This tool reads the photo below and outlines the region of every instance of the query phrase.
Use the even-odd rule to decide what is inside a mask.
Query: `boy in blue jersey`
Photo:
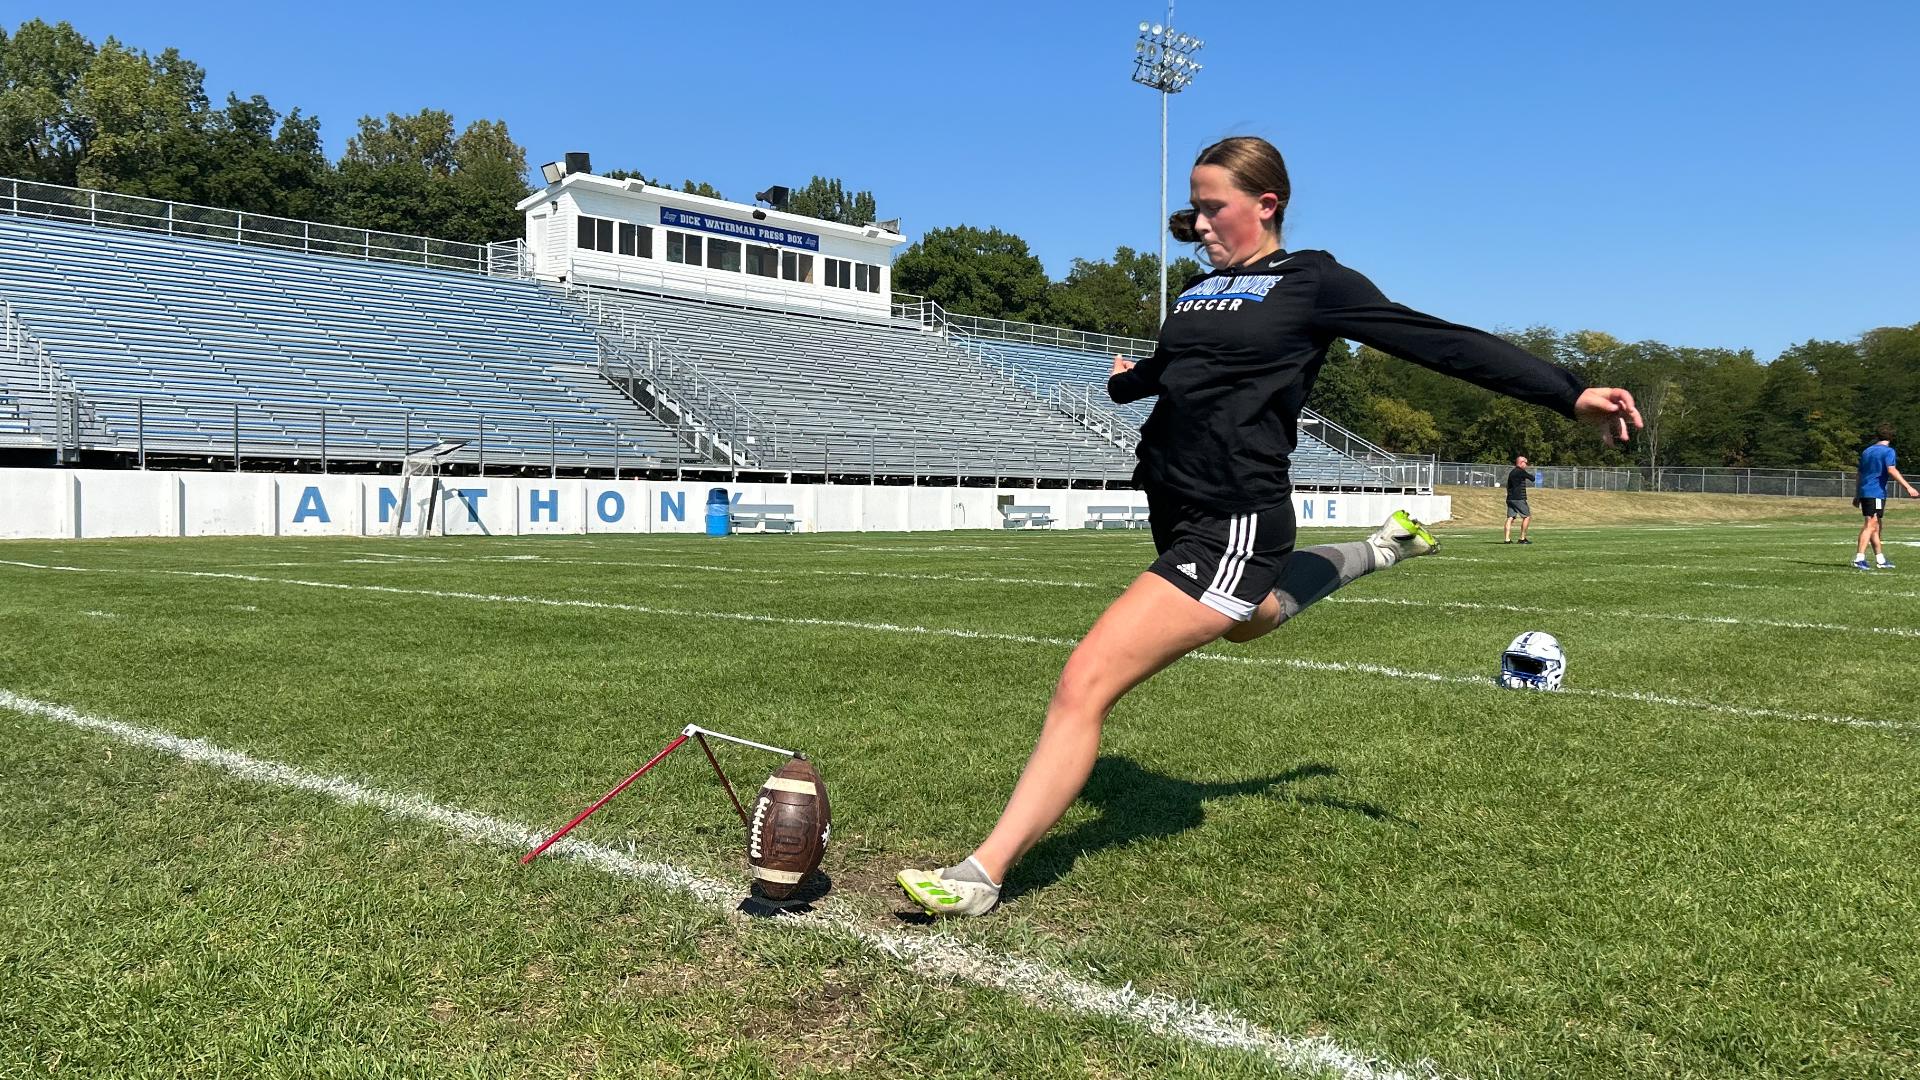
[[[1893,564],[1886,559],[1881,540],[1881,527],[1887,495],[1887,478],[1899,483],[1909,497],[1920,499],[1920,495],[1895,467],[1897,457],[1890,443],[1894,433],[1891,425],[1882,424],[1877,431],[1878,440],[1863,451],[1859,462],[1856,503],[1862,510],[1865,520],[1859,535],[1857,554],[1852,566],[1861,570],[1872,569],[1866,558],[1867,546],[1873,546],[1879,569],[1894,569]]]

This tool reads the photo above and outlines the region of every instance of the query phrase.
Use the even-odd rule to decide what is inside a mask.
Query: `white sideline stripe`
[[[1086,588],[1109,588],[1113,586],[1090,582],[1064,580],[934,573],[918,574],[876,571],[797,569],[768,570],[760,568],[650,561],[627,561],[550,558],[542,561],[554,564],[689,570],[753,575],[796,574],[837,577],[849,576],[914,581],[945,581]],[[520,557],[519,561],[541,557]],[[469,559],[456,561],[481,561]]]
[[[1330,1073],[1351,1080],[1411,1080],[1442,1076],[1429,1061],[1402,1068],[1339,1045],[1325,1036],[1293,1036],[1270,1031],[1227,1011],[1192,1000],[1098,984],[1045,964],[960,943],[942,932],[898,933],[870,928],[829,902],[806,914],[787,914],[769,921],[772,925],[849,936],[873,951],[887,954],[921,977],[958,979],[1005,992],[1052,1011],[1088,1014],[1123,1021],[1156,1035],[1205,1046],[1253,1052],[1281,1066],[1314,1075]],[[204,741],[97,716],[0,689],[0,708],[84,730],[227,772],[251,782],[323,795],[345,805],[370,807],[394,817],[446,828],[470,843],[520,852],[545,839],[544,833],[516,822],[437,804],[420,796],[379,790],[343,777],[314,773],[293,765],[257,758]],[[549,854],[582,862],[602,872],[685,895],[726,915],[735,912],[744,892],[740,886],[704,877],[681,867],[588,842],[566,839],[549,849]]]
[[[1920,628],[1863,627],[1840,624],[1723,616],[1543,607],[1476,602],[1430,601],[1393,598],[1333,596],[1321,602],[1340,604],[1369,604],[1499,611],[1514,613],[1629,619],[1849,633],[1869,633],[1920,639]],[[872,571],[799,569],[779,570],[668,562],[571,559],[524,555],[520,556],[423,559],[413,561],[444,563],[471,563],[507,561],[550,564],[671,569],[732,573],[780,580],[780,575],[851,576],[921,581],[926,580],[1109,589],[1123,588],[1125,583],[995,577],[948,574],[908,574]],[[1812,586],[1762,586],[1727,583],[1698,582],[1701,586],[1758,590],[1795,587],[1812,591],[1832,591]],[[220,569],[279,568],[335,565],[330,563],[227,564]],[[402,565],[369,559],[343,559],[340,565]],[[1912,598],[1918,593],[1887,592],[1873,595]],[[1585,583],[1612,584],[1608,579],[1582,579]],[[1233,606],[1243,604],[1228,593],[1222,593]],[[670,588],[675,586],[654,582],[653,587]],[[1233,609],[1221,613],[1240,618]]]
[[[1743,590],[1774,591],[1789,590],[1793,591],[1822,593],[1830,596],[1835,594],[1836,588],[1832,586],[1794,585],[1787,584],[1777,585],[1761,585],[1715,582],[1695,582],[1694,584],[1707,587]],[[1868,591],[1852,593],[1853,596],[1908,598],[1920,598],[1920,592],[1908,591],[1889,591],[1875,592]],[[1615,582],[1592,579],[1584,579],[1585,583],[1613,584]]]
[[[139,573],[229,580],[328,589],[554,607],[617,611],[677,618],[696,618],[780,625],[808,626],[1069,647],[1078,644],[1076,639],[976,630],[790,616],[662,608],[617,602],[547,598],[299,580],[230,573],[157,570],[131,570],[54,566],[0,559],[0,564],[61,571],[105,573]],[[1560,693],[1607,699],[1660,704],[1739,717],[1777,719],[1896,731],[1920,730],[1916,724],[1670,697],[1638,691],[1563,687]],[[1374,664],[1267,657],[1252,657],[1202,650],[1188,655],[1193,659],[1324,672],[1373,674],[1397,679],[1495,688],[1491,677],[1413,671]]]
[[[1861,627],[1819,622],[1806,622],[1755,618],[1616,610],[1612,611],[1570,608],[1555,608],[1480,602],[1438,601],[1377,597],[1334,597],[1322,601],[1340,604],[1368,604],[1470,610],[1489,610],[1513,613],[1649,620],[1707,624],[1876,634],[1892,636],[1920,638],[1920,629],[1891,627]]]

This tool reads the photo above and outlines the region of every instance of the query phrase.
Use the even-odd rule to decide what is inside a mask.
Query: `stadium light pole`
[[[1167,218],[1168,98],[1189,86],[1201,67],[1191,56],[1205,44],[1199,39],[1176,31],[1173,26],[1173,2],[1169,0],[1165,24],[1139,22],[1132,80],[1160,92],[1160,209],[1157,225],[1160,241],[1159,319],[1163,325],[1167,314]]]

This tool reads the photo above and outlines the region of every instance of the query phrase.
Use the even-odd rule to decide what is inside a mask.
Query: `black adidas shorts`
[[[1150,521],[1158,557],[1149,569],[1198,601],[1237,621],[1249,620],[1258,604],[1274,589],[1282,569],[1295,544],[1295,518],[1291,500],[1261,511],[1224,515],[1149,493]]]
[[[1862,510],[1864,518],[1883,518],[1885,505],[1885,497],[1862,497],[1855,498],[1855,503]]]

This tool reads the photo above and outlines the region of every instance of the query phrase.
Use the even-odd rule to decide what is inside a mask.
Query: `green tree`
[[[1444,443],[1442,434],[1432,415],[1397,398],[1375,396],[1367,405],[1368,426],[1374,434],[1367,436],[1384,449],[1397,453],[1412,454],[1427,454],[1436,452]]]
[[[96,48],[65,21],[52,26],[37,18],[23,23],[10,38],[0,28],[0,174],[67,186],[76,182],[78,163],[92,134],[89,123],[72,108],[75,89],[94,58]]]
[[[437,182],[450,175],[453,167],[453,120],[447,112],[428,109],[407,117],[390,113],[383,121],[370,116],[360,118],[357,134],[350,138],[338,167],[336,208],[341,219],[349,225],[383,231],[432,235],[440,232],[449,209]]]
[[[1346,341],[1337,339],[1330,344],[1326,360],[1317,377],[1308,403],[1312,409],[1328,419],[1377,443],[1381,440],[1370,410],[1373,400],[1382,396],[1383,387],[1377,371],[1363,362]]]
[[[518,234],[522,229],[512,205],[526,194],[524,149],[512,140],[503,121],[475,121],[456,139],[451,114],[426,108],[410,117],[390,113],[384,121],[364,116],[339,165],[337,186],[339,214],[347,223],[364,228],[423,235],[471,243],[484,243]]]
[[[1121,246],[1110,260],[1075,259],[1066,277],[1051,287],[1049,305],[1056,321],[1069,328],[1096,333],[1151,338],[1158,334],[1159,261],[1156,255]]]
[[[839,178],[827,178],[816,175],[803,187],[792,191],[786,212],[828,221],[857,226],[877,221],[877,207],[871,191],[848,192]]]
[[[321,146],[319,120],[302,115],[298,109],[283,117],[260,95],[244,100],[230,94],[225,108],[211,113],[204,127],[206,154],[194,201],[243,211],[292,218],[312,219],[330,214],[332,168]]]
[[[1920,440],[1920,323],[1911,326],[1874,329],[1862,335],[1860,345],[1863,361],[1856,413],[1860,421],[1861,446],[1874,427],[1881,423],[1892,423],[1910,440]]]
[[[1046,321],[1049,282],[1042,264],[1020,237],[999,230],[962,225],[931,229],[894,260],[893,285],[898,291],[921,295],[956,314],[1024,321]]]
[[[514,206],[529,193],[525,150],[512,140],[504,121],[479,120],[471,123],[454,143],[452,172],[444,179],[450,204],[444,237],[471,243],[485,243],[518,237],[524,233],[523,214]]]
[[[79,185],[164,199],[192,201],[199,193],[199,180],[207,160],[207,145],[203,127],[208,107],[203,70],[170,48],[155,58],[108,38],[95,54],[74,91],[71,107],[90,135],[75,169]]]
[[[1662,432],[1662,462],[1729,466],[1750,465],[1753,439],[1747,423],[1766,376],[1766,370],[1748,350],[1679,349],[1678,386],[1692,404],[1685,426]]]
[[[1548,463],[1555,459],[1554,448],[1545,421],[1550,414],[1539,408],[1501,395],[1492,395],[1491,405],[1465,429],[1458,441],[1468,461],[1503,461],[1524,454],[1537,463]]]

